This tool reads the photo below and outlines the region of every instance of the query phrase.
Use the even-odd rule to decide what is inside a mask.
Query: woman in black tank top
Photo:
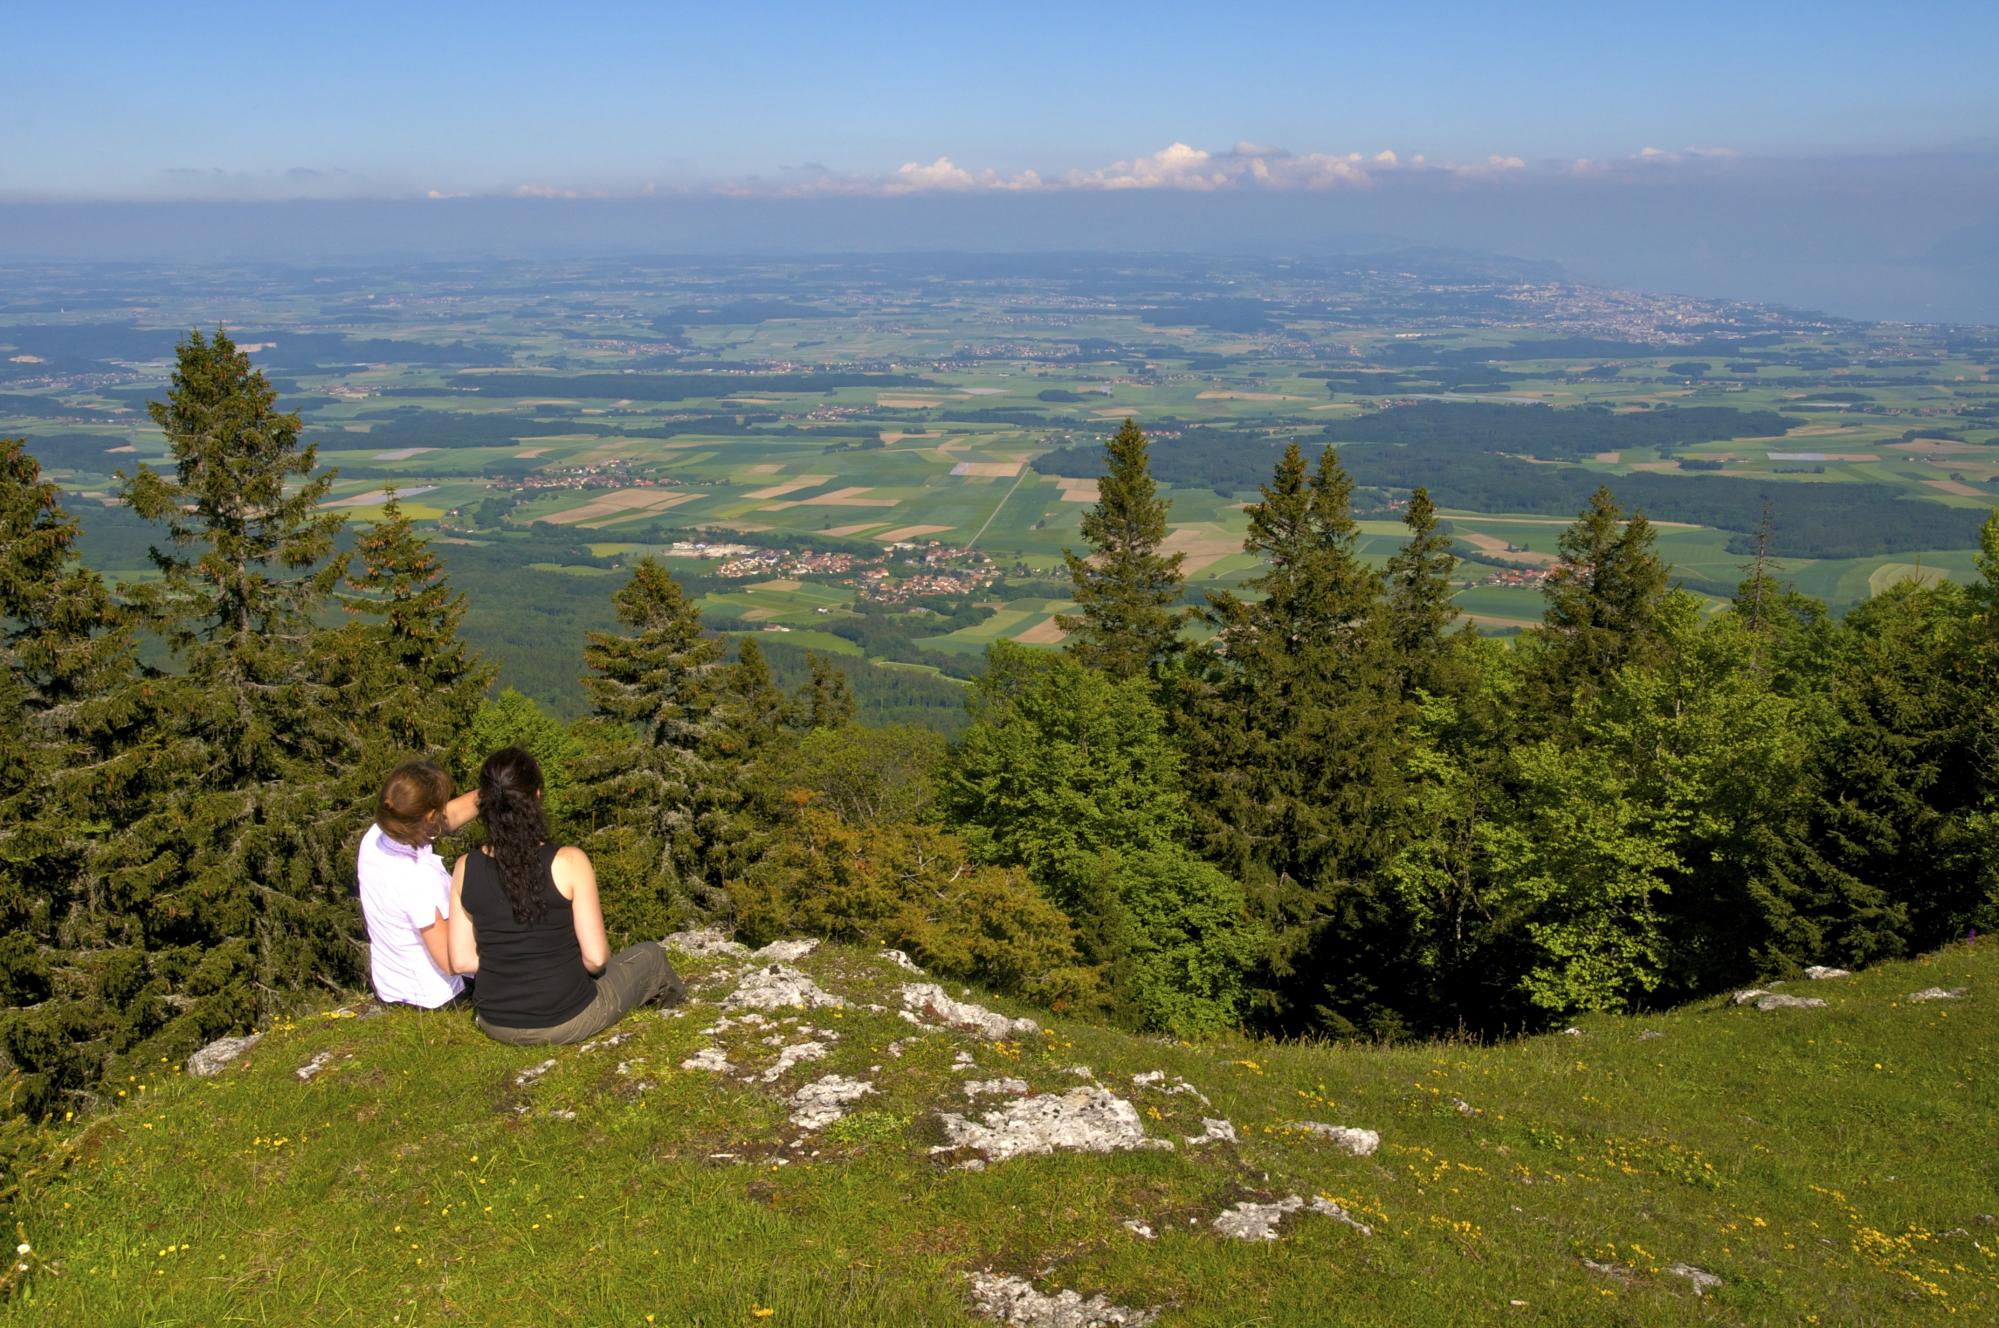
[[[474,993],[478,1027],[494,1039],[519,1045],[575,1042],[595,1035],[637,1006],[656,999],[675,1004],[685,993],[660,944],[646,941],[609,955],[595,876],[587,855],[576,847],[550,845],[541,808],[541,772],[532,755],[516,746],[492,754],[481,770],[479,810],[489,841],[454,864],[448,939],[453,970],[479,976]]]

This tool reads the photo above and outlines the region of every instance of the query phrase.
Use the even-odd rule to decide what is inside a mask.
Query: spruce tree
[[[1399,782],[1395,758],[1402,713],[1380,615],[1381,577],[1359,559],[1349,480],[1330,447],[1309,474],[1299,447],[1290,446],[1250,514],[1245,550],[1259,555],[1267,568],[1248,585],[1260,598],[1214,595],[1205,615],[1216,637],[1182,691],[1196,835],[1209,859],[1250,886],[1256,912],[1271,936],[1267,1017],[1283,1028],[1343,1029],[1379,1021],[1381,906],[1368,881],[1392,848]]]
[[[1620,666],[1656,660],[1664,644],[1661,615],[1668,589],[1668,570],[1656,553],[1654,532],[1641,512],[1625,518],[1608,487],[1598,487],[1587,508],[1559,540],[1560,560],[1544,587],[1546,606],[1543,623],[1537,632],[1536,705],[1541,714],[1558,722],[1566,719],[1579,701],[1598,694]]]
[[[1058,625],[1073,636],[1069,648],[1082,662],[1116,680],[1157,673],[1180,655],[1182,614],[1174,608],[1183,590],[1182,553],[1162,554],[1170,503],[1159,497],[1149,468],[1148,439],[1129,417],[1106,445],[1107,472],[1099,483],[1099,502],[1083,517],[1081,530],[1092,551],[1085,557],[1065,548],[1063,553],[1080,613],[1058,616]]]
[[[782,735],[789,702],[774,684],[768,663],[754,638],[746,636],[739,639],[737,661],[723,671],[714,732],[709,741],[710,754],[726,763],[741,763],[752,759]]]
[[[852,724],[855,712],[855,701],[849,677],[830,657],[807,651],[808,680],[795,696],[789,713],[790,723],[803,730],[837,729]]]
[[[465,647],[457,632],[465,610],[464,597],[451,590],[440,562],[390,490],[381,519],[356,540],[357,572],[350,574],[343,602],[349,611],[371,621],[348,637],[355,710],[384,760],[394,765],[406,753],[433,754],[451,751],[469,723],[496,671]]]
[[[356,724],[330,680],[336,671],[317,621],[346,561],[333,553],[340,517],[319,511],[333,476],[316,473],[316,449],[301,442],[299,416],[278,410],[275,391],[222,331],[206,339],[197,331],[181,342],[167,400],[148,407],[168,441],[173,465],[165,474],[142,464],[121,486],[135,513],[164,525],[167,546],[151,550],[160,578],[127,591],[148,622],[175,649],[178,671],[147,684],[162,719],[158,755],[148,766],[145,810],[110,836],[102,882],[102,911],[107,938],[130,947],[101,981],[171,1009],[152,1039],[127,1046],[132,1055],[184,1050],[199,1040],[246,1024],[301,984],[353,984],[361,975],[356,916],[348,889],[350,841],[367,813],[324,796],[327,777],[350,767],[359,744]]]
[[[1458,561],[1450,551],[1451,537],[1443,531],[1427,489],[1419,487],[1413,493],[1402,519],[1409,532],[1407,543],[1390,558],[1385,571],[1388,589],[1384,610],[1386,639],[1405,695],[1418,690],[1438,695],[1453,689],[1456,678],[1449,659],[1449,632],[1459,616],[1452,598],[1451,578]]]
[[[697,610],[661,563],[646,557],[633,566],[631,580],[612,597],[624,633],[589,632],[583,658],[592,672],[582,681],[597,717],[609,726],[579,772],[578,817],[593,827],[586,844],[604,880],[607,916],[615,928],[652,931],[694,910],[715,910],[723,905],[716,863],[735,797],[713,758],[718,731],[717,706],[726,677],[722,642],[703,635]],[[631,912],[620,915],[616,901],[623,901]]]
[[[101,578],[81,566],[77,552],[78,527],[20,439],[0,440],[0,1044],[23,1078],[15,1106],[39,1117],[71,1104],[97,1081],[111,1034],[121,1022],[94,980],[100,954],[98,903],[93,877],[105,832],[133,815],[132,786],[152,757],[145,738],[147,711],[137,686],[131,635]]]

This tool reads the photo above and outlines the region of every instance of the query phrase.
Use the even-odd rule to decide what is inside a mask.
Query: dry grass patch
[[[1224,558],[1242,551],[1243,538],[1228,533],[1214,523],[1196,523],[1172,528],[1161,546],[1161,551],[1167,555],[1183,553],[1182,572],[1186,575],[1193,575]]]
[[[613,491],[582,506],[538,519],[557,525],[586,524],[664,510],[693,499],[699,495],[688,491],[665,491],[654,489],[633,489]]]
[[[952,393],[935,396],[882,395],[877,398],[877,405],[882,408],[925,409],[966,399],[962,394]]]
[[[1061,492],[1061,501],[1095,503],[1100,501],[1099,482],[1093,479],[1080,479],[1063,477],[1054,480]]]
[[[867,486],[853,486],[780,506],[809,506],[886,507],[891,508],[900,505],[902,499],[863,497],[871,491]]]
[[[1016,643],[1031,645],[1055,645],[1066,639],[1068,634],[1059,626],[1056,618],[1052,616],[1011,637]]]
[[[802,489],[811,487],[831,481],[835,477],[828,475],[806,475],[790,481],[761,488],[747,493],[745,497],[759,500],[781,498]]]
[[[910,525],[886,531],[870,537],[880,542],[889,543],[918,538],[949,531],[954,527],[942,525]]]
[[[1508,548],[1508,541],[1492,535],[1473,532],[1457,532],[1455,537],[1481,552],[1515,561],[1536,565],[1546,565],[1558,561],[1558,555],[1530,550],[1514,550]]]
[[[956,464],[950,473],[954,476],[996,478],[1012,478],[1018,475],[1021,469],[1021,462],[1016,460],[984,462],[964,461]]]

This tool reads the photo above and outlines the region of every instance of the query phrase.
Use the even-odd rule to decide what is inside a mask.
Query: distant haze
[[[301,200],[265,202],[59,202],[0,204],[0,261],[177,259],[309,262],[388,258],[700,253],[785,254],[920,251],[1136,250],[1271,254],[1445,246],[1556,262],[1580,278],[1622,287],[1774,302],[1856,318],[1999,323],[1999,159],[1982,151],[1863,163],[1793,163],[1778,171],[1677,173],[1670,179],[1398,180],[1364,189],[1312,192],[1145,190],[1139,191],[925,194],[901,197],[725,198],[701,194],[632,199]]]
[[[170,6],[13,0],[4,17],[10,121],[0,139],[0,259],[341,259],[394,255],[1095,250],[1302,253],[1349,245],[1454,247],[1559,262],[1579,277],[1640,289],[1767,300],[1858,317],[1999,322],[1999,4],[1967,0],[1900,6],[1828,0],[1806,6],[1687,0],[1666,9],[1559,0],[1514,7],[1466,0],[1374,7],[1281,0],[1232,8],[1132,0],[980,6],[858,4],[657,5],[618,0],[561,10],[522,1],[209,6],[198,23]]]

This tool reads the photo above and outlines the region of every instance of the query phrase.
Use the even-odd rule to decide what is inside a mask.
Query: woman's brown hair
[[[430,813],[441,811],[451,797],[451,781],[447,772],[434,761],[418,760],[399,766],[387,779],[379,799],[376,821],[386,836],[407,846],[420,848],[429,842],[422,832]]]

